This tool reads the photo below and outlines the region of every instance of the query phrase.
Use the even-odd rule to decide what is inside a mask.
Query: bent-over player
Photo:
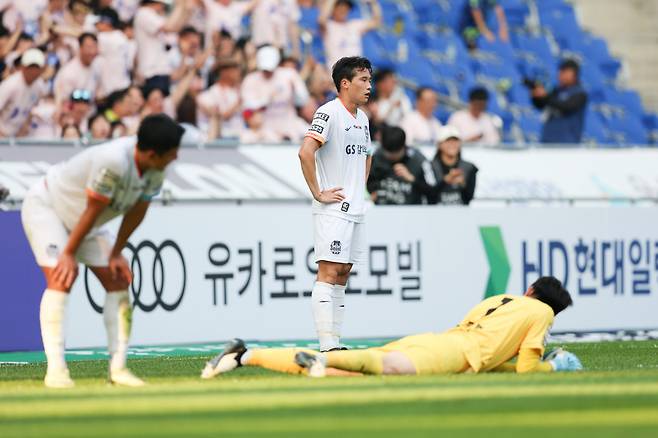
[[[69,292],[78,274],[78,262],[86,264],[99,280],[107,292],[103,313],[103,318],[108,338],[108,348],[110,355],[109,382],[130,386],[140,386],[145,383],[126,368],[126,359],[132,316],[128,288],[133,278],[127,260],[120,254],[129,237],[142,221],[152,199],[160,190],[164,177],[164,170],[176,157],[184,129],[166,115],[159,114],[146,117],[140,125],[137,137],[120,138],[85,150],[69,159],[50,168],[45,177],[33,186],[27,194],[22,207],[22,223],[37,262],[45,274],[47,287],[43,294],[40,307],[41,334],[48,363],[45,379],[46,387],[74,387],[64,356],[65,337],[64,330]],[[103,227],[106,222],[120,215],[124,215],[116,238]]]

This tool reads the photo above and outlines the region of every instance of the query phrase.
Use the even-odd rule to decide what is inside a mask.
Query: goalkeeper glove
[[[582,364],[576,355],[572,353],[566,351],[560,348],[557,348],[546,355],[545,360],[549,362],[553,368],[554,371],[578,371],[583,369]]]

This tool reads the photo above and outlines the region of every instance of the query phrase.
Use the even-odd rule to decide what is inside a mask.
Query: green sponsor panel
[[[486,298],[506,292],[511,269],[501,230],[499,226],[484,226],[479,228],[486,255],[490,268],[490,273],[485,291],[484,298]]]

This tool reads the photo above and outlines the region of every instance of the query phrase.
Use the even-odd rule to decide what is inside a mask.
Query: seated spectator
[[[501,119],[497,116],[486,112],[489,96],[488,92],[485,88],[475,87],[469,92],[469,104],[467,109],[457,111],[451,115],[446,124],[456,127],[459,130],[461,139],[467,143],[475,143],[486,146],[495,146],[501,143],[500,130],[502,123]]]
[[[123,137],[128,135],[127,126],[120,121],[118,121],[111,125],[110,139],[111,138],[118,138]]]
[[[240,90],[241,74],[240,67],[235,61],[228,59],[217,66],[217,81],[213,86],[198,95],[196,100],[199,110],[206,119],[204,124],[208,125],[208,120],[211,121],[208,129],[208,139],[223,138],[238,138],[244,127],[241,111],[242,102],[240,96]]]
[[[118,14],[114,9],[108,8],[103,8],[98,13],[97,17],[98,21],[95,25],[97,30],[99,62],[100,66],[100,85],[99,94],[101,98],[108,96],[112,92],[128,88],[131,83],[131,76],[134,60],[131,56],[129,42],[127,36],[119,29],[120,25]]]
[[[97,113],[89,119],[89,129],[87,133],[87,138],[90,140],[105,140],[110,138],[111,132],[111,124],[101,113]]]
[[[496,41],[496,37],[487,25],[488,16],[493,12],[496,16],[498,23],[499,39],[504,42],[509,42],[509,32],[506,17],[503,7],[499,5],[497,0],[469,0],[464,7],[464,11],[462,15],[462,22],[460,26],[467,46],[472,49],[476,48],[478,36],[482,36],[490,42]]]
[[[393,127],[383,127],[381,134],[381,147],[377,149],[373,156],[370,174],[367,183],[367,189],[376,205],[401,205],[424,204],[429,203],[429,196],[433,193],[432,189],[436,184],[432,166],[419,150],[407,146],[405,133],[401,128]]]
[[[558,84],[549,94],[540,83],[535,83],[531,91],[533,105],[539,109],[544,109],[546,120],[542,130],[541,143],[580,143],[584,127],[584,120],[588,97],[579,80],[579,66],[576,61],[568,59],[561,62],[558,75]]]
[[[128,94],[130,98],[131,109],[130,110],[130,115],[122,117],[122,122],[126,127],[128,135],[136,135],[141,118],[141,112],[145,102],[142,91],[139,87],[133,85],[128,88]]]
[[[294,142],[300,141],[305,134],[308,127],[307,123],[297,115],[297,107],[303,107],[307,102],[309,97],[307,89],[299,74],[295,69],[279,66],[280,56],[279,50],[271,46],[266,46],[259,49],[257,53],[257,61],[258,71],[253,72],[246,76],[241,87],[242,101],[250,103],[254,102],[259,103],[258,107],[265,107],[264,120],[264,127],[274,132],[280,136]]]
[[[44,53],[37,49],[29,49],[22,54],[20,62],[20,69],[0,83],[0,137],[14,137],[23,136],[28,134],[30,114],[32,109],[47,92],[46,84],[41,76],[44,71],[45,59]]]
[[[53,88],[56,103],[60,109],[67,104],[67,100],[73,91],[77,89],[83,89],[89,91],[94,99],[100,87],[100,65],[95,61],[98,54],[98,39],[93,33],[84,33],[78,38],[79,46],[79,54],[62,67],[55,77]]]
[[[276,143],[281,142],[282,138],[273,131],[264,128],[264,110],[262,107],[257,109],[247,109],[243,111],[243,117],[247,127],[243,129],[240,135],[240,143],[244,144],[267,143]]]
[[[381,8],[376,0],[365,0],[371,10],[371,17],[367,19],[349,19],[349,15],[355,4],[352,0],[327,0],[324,4],[318,19],[325,46],[327,67],[331,71],[335,63],[342,57],[363,55],[362,40],[362,35],[371,30],[378,28],[381,24]]]
[[[438,96],[436,92],[430,88],[426,87],[420,87],[416,93],[416,109],[404,117],[401,125],[405,132],[407,140],[407,144],[413,145],[418,144],[435,144],[438,138],[439,132],[442,126],[438,119],[433,115],[438,103]]]
[[[437,152],[432,162],[437,184],[434,192],[432,202],[447,205],[468,205],[473,198],[476,184],[476,176],[478,169],[475,165],[461,159],[461,139],[459,130],[455,127],[447,125],[442,128],[439,138]]]
[[[385,124],[389,126],[400,126],[405,116],[413,111],[411,103],[404,91],[398,84],[396,74],[391,69],[382,69],[375,73],[373,79],[375,91],[375,98],[373,107],[374,111],[373,116],[376,124]]]
[[[134,16],[134,29],[137,46],[137,75],[145,81],[144,86],[150,89],[157,88],[169,93],[171,68],[168,63],[167,53],[162,35],[168,32],[177,32],[182,29],[195,7],[195,0],[184,0],[176,1],[172,13],[167,17],[166,12],[167,5],[172,2],[165,0],[144,0]]]

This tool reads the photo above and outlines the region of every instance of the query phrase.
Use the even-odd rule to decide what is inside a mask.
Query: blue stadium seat
[[[608,145],[613,143],[601,118],[595,111],[588,109],[585,119],[585,126],[582,141],[586,143],[593,143],[601,145]]]
[[[541,138],[542,122],[541,118],[539,113],[531,112],[529,113],[523,114],[516,119],[516,121],[523,134],[524,140],[527,142],[531,142],[535,143],[539,142]]]

